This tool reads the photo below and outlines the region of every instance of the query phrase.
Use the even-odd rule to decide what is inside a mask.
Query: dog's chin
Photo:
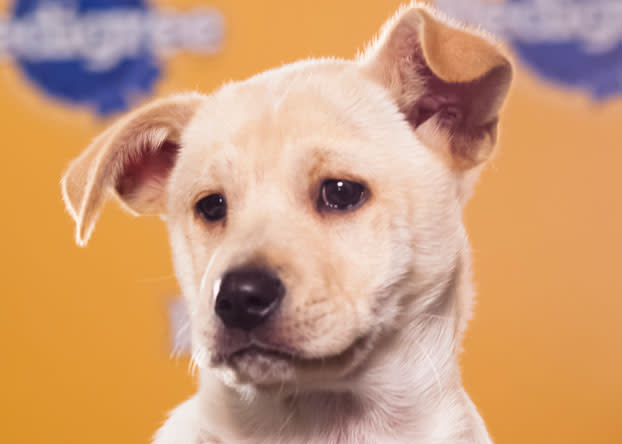
[[[273,350],[254,346],[241,350],[231,355],[227,360],[227,365],[234,371],[238,383],[255,385],[265,387],[287,383],[295,379],[295,367],[293,355]]]
[[[373,348],[376,335],[370,333],[360,337],[340,353],[308,358],[301,353],[287,352],[274,348],[252,345],[237,351],[223,359],[218,366],[227,369],[228,383],[234,385],[251,385],[263,390],[270,390],[275,389],[285,393],[290,386],[297,391],[304,389],[326,389],[331,386],[337,386],[341,382],[345,380],[361,366]]]

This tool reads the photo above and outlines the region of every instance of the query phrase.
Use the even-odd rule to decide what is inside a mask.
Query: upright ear
[[[80,156],[71,162],[61,181],[63,198],[68,210],[76,223],[76,242],[81,246],[85,245],[92,231],[100,209],[109,194],[116,194],[129,210],[136,214],[159,214],[164,212],[166,180],[175,161],[179,147],[181,133],[204,98],[198,94],[184,94],[158,100],[131,113],[98,136]]]
[[[398,12],[384,27],[379,37],[362,56],[363,67],[376,80],[388,88],[407,120],[425,145],[440,152],[453,169],[466,170],[479,164],[489,157],[496,143],[499,111],[510,86],[512,75],[512,66],[500,46],[484,33],[462,27],[449,22],[427,6],[416,5]]]

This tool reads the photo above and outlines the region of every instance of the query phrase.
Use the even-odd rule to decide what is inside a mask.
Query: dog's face
[[[415,265],[415,224],[435,238],[419,242],[442,246],[444,236],[457,236],[460,205],[451,172],[414,138],[413,132],[382,89],[353,66],[317,63],[272,73],[269,78],[231,85],[206,100],[182,135],[180,155],[170,177],[167,218],[179,273],[193,316],[195,347],[204,348],[213,363],[233,366],[242,378],[274,383],[308,370],[342,373],[361,359],[380,329],[394,321],[400,299],[398,290]]]
[[[381,339],[410,320],[400,316],[415,304],[433,304],[421,297],[425,289],[448,278],[465,243],[460,213],[478,167],[489,156],[496,139],[497,115],[510,81],[511,67],[498,48],[482,36],[448,26],[423,7],[408,9],[387,25],[380,41],[358,61],[314,61],[293,65],[226,86],[210,96],[192,95],[175,96],[138,110],[103,134],[71,166],[63,182],[66,202],[78,225],[78,242],[87,240],[107,189],[112,189],[130,209],[142,214],[162,214],[168,223],[176,271],[191,313],[195,356],[199,363],[221,369],[226,381],[280,389],[287,384],[328,387],[355,372]]]

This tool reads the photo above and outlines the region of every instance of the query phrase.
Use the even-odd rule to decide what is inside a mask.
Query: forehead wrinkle
[[[178,198],[185,205],[192,205],[197,198],[207,193],[224,192],[229,192],[243,187],[245,178],[236,172],[239,164],[237,160],[240,156],[239,151],[235,145],[229,143],[211,142],[208,145],[196,146],[193,152],[186,155],[181,164],[177,176]]]
[[[372,115],[375,102],[367,103],[356,91],[366,85],[352,85],[359,83],[349,76],[341,76],[337,79],[319,74],[311,76],[305,71],[282,77],[279,82],[252,82],[235,88],[236,94],[220,94],[217,107],[212,108],[210,127],[217,132],[220,140],[231,145],[223,151],[237,153],[232,165],[221,167],[228,175],[250,180],[263,181],[267,175],[273,176],[278,169],[289,176],[294,171],[328,169],[328,164],[337,173],[365,167],[361,154],[369,147],[378,155],[372,136],[360,118],[355,118],[359,111]],[[231,110],[233,117],[220,124],[223,115],[214,108]]]
[[[283,157],[283,151],[286,150],[288,128],[286,123],[281,122],[272,107],[264,107],[239,127],[232,136],[232,143],[239,150],[238,165],[243,164],[246,174],[253,174],[259,181],[269,171],[279,168]]]

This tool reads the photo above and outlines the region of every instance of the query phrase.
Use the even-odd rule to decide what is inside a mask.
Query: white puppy
[[[461,337],[472,305],[469,250],[461,213],[478,173],[496,144],[499,111],[511,82],[512,66],[498,44],[482,33],[457,26],[424,5],[415,4],[400,11],[383,29],[379,36],[357,60],[310,60],[268,71],[243,82],[228,84],[211,95],[185,94],[161,99],[128,115],[97,138],[69,167],[62,182],[65,201],[77,224],[77,243],[86,243],[105,198],[112,193],[135,214],[159,214],[167,221],[176,271],[192,320],[193,358],[200,370],[200,388],[194,397],[176,409],[156,437],[156,444],[243,443],[253,444],[398,443],[489,443],[485,426],[462,387],[457,357]]]

